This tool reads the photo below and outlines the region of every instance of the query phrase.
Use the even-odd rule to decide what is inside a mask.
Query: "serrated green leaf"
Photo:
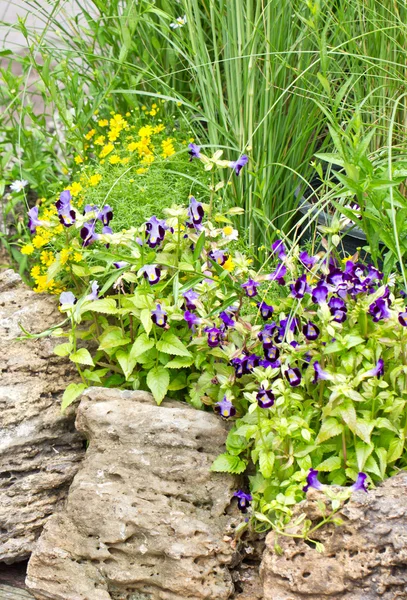
[[[134,368],[136,364],[136,358],[132,357],[130,352],[123,349],[120,349],[116,352],[115,357],[119,363],[119,364],[122,369],[124,374],[127,381],[133,372]]]
[[[149,338],[146,333],[142,333],[141,335],[136,338],[131,349],[130,354],[131,358],[137,358],[154,347],[154,340]]]
[[[177,391],[186,388],[188,385],[186,374],[185,372],[180,372],[172,379],[168,387],[169,392],[170,391]]]
[[[157,349],[162,352],[179,356],[191,357],[192,356],[180,339],[171,332],[165,332],[162,337],[157,343]]]
[[[355,446],[357,462],[358,467],[359,471],[363,471],[366,462],[368,458],[374,450],[374,445],[358,441]]]
[[[353,404],[352,400],[346,398],[340,407],[340,414],[342,418],[348,426],[351,431],[355,434],[356,428],[357,418],[356,411]]]
[[[158,405],[160,405],[166,394],[167,393],[170,381],[170,375],[168,371],[163,367],[159,366],[150,370],[147,375],[147,384],[153,395]]]
[[[214,461],[211,467],[211,471],[220,472],[224,472],[236,474],[239,474],[244,472],[246,468],[246,463],[237,456],[233,456],[229,454],[225,453],[218,456]]]
[[[374,424],[358,418],[355,429],[355,434],[360,438],[367,444],[370,444],[371,440],[370,441],[370,436],[374,426]]]
[[[192,365],[194,361],[194,357],[180,357],[172,360],[166,363],[166,368],[173,369],[178,369],[188,367]]]
[[[129,344],[131,342],[130,338],[124,336],[121,327],[112,327],[107,328],[100,336],[99,339],[100,343],[98,349],[101,350],[106,350],[118,347]]]
[[[84,383],[72,383],[67,386],[64,392],[62,399],[61,407],[61,411],[64,412],[68,406],[72,404],[83,392],[87,387]]]
[[[401,438],[395,438],[390,442],[387,457],[387,463],[391,463],[394,462],[399,459],[403,452],[404,446],[404,440]]]
[[[73,346],[71,342],[66,342],[68,343],[63,343],[55,346],[53,350],[54,354],[58,356],[63,357],[68,356],[72,350]]]
[[[90,366],[94,366],[94,363],[92,358],[89,352],[86,348],[82,348],[77,351],[76,352],[69,355],[70,360],[76,363]]]
[[[116,314],[117,311],[116,306],[116,301],[112,298],[107,298],[91,301],[85,302],[82,308],[82,312],[88,311],[101,313],[106,314]]]
[[[151,317],[151,310],[149,309],[142,309],[140,315],[140,319],[143,326],[147,335],[150,333],[153,325]]]
[[[341,434],[343,430],[343,424],[338,422],[335,418],[331,417],[323,421],[321,428],[319,432],[316,441],[316,445],[331,438]]]
[[[330,472],[341,468],[341,458],[338,456],[331,456],[319,464],[317,468],[318,471]]]
[[[275,457],[274,453],[270,451],[260,451],[259,458],[259,466],[261,474],[266,478],[270,478],[273,472]]]

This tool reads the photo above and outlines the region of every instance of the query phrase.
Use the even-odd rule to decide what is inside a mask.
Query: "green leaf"
[[[130,355],[132,359],[140,356],[144,353],[153,348],[154,344],[154,340],[149,338],[146,333],[143,333],[139,336],[138,336],[133,345],[130,352]]]
[[[316,441],[316,445],[331,438],[341,434],[343,430],[343,424],[338,422],[335,418],[331,417],[323,421],[321,428],[319,432]]]
[[[131,342],[130,338],[124,336],[121,327],[112,327],[107,328],[99,337],[100,344],[98,350],[106,350],[117,347],[121,346],[126,345]]]
[[[317,468],[318,471],[330,472],[341,468],[341,458],[338,456],[331,456],[319,464]]]
[[[356,454],[358,469],[359,471],[363,471],[366,462],[369,457],[374,450],[374,446],[371,444],[365,443],[358,441],[355,446]]]
[[[350,335],[346,337],[345,346],[347,349],[351,349],[353,347],[365,342],[365,339],[360,336],[356,335]]]
[[[188,367],[192,365],[194,361],[194,357],[188,358],[190,357],[181,357],[173,359],[166,364],[166,368],[171,369],[178,369]]]
[[[169,354],[173,354],[178,356],[191,357],[191,353],[187,349],[179,338],[170,332],[165,332],[162,337],[157,343],[157,349],[162,352]]]
[[[72,383],[68,385],[63,394],[61,406],[61,411],[64,412],[68,406],[70,406],[82,393],[87,387],[84,383],[75,384],[77,383]]]
[[[53,350],[54,354],[58,356],[63,357],[68,356],[72,350],[73,346],[71,342],[66,342],[68,343],[63,343],[55,346]]]
[[[211,467],[211,471],[220,472],[224,472],[236,474],[239,474],[244,472],[246,468],[246,463],[237,456],[233,456],[229,454],[225,453],[218,456],[214,461]]]
[[[94,363],[92,358],[88,350],[84,348],[82,348],[77,351],[76,352],[69,355],[70,360],[76,363],[82,364],[85,365],[94,366]]]
[[[177,374],[175,374],[175,376],[171,381],[168,387],[169,392],[170,391],[177,391],[186,388],[188,385],[186,374],[185,372],[181,372]]]
[[[363,440],[366,444],[370,444],[370,436],[374,426],[374,424],[361,419],[358,419],[356,425],[355,432],[357,436]]]
[[[340,415],[345,422],[353,433],[355,433],[356,429],[357,418],[356,411],[354,407],[353,403],[350,399],[346,399],[340,406]]]
[[[88,311],[101,313],[106,314],[116,314],[117,311],[116,306],[116,301],[112,298],[107,298],[91,301],[85,302],[82,308],[82,312]]]
[[[395,438],[390,442],[387,457],[387,463],[391,463],[397,460],[402,455],[404,447],[404,440],[401,438]]]
[[[148,336],[151,331],[152,327],[153,324],[151,318],[151,313],[150,309],[142,309],[140,315],[140,320]]]
[[[261,474],[266,478],[270,478],[273,472],[275,457],[274,453],[270,451],[260,451],[259,458],[259,466]]]
[[[131,356],[131,352],[125,351],[124,349],[120,349],[116,352],[115,356],[119,364],[122,369],[124,374],[127,381],[131,375],[137,362],[135,358]]]
[[[201,254],[205,241],[205,233],[203,230],[196,243],[193,255],[193,259],[194,261],[198,260]]]
[[[158,405],[162,402],[167,392],[169,386],[170,380],[170,375],[168,371],[163,367],[159,366],[150,370],[147,375],[147,384],[153,395]]]

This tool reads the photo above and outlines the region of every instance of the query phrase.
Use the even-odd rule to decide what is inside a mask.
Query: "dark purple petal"
[[[280,354],[280,350],[275,346],[264,346],[264,352],[265,358],[269,361],[274,362],[278,359]]]
[[[99,235],[95,231],[96,221],[89,221],[84,224],[80,231],[80,235],[83,241],[83,246],[87,246],[99,239]]]
[[[257,288],[260,284],[256,282],[252,279],[250,279],[245,283],[240,286],[245,290],[246,295],[249,297],[253,297],[257,295]]]
[[[302,377],[299,369],[295,367],[293,368],[289,367],[285,372],[285,376],[289,383],[291,387],[297,387],[301,382]]]
[[[226,311],[222,311],[219,315],[220,318],[223,322],[226,327],[234,327],[235,323],[235,321],[228,315]]]
[[[331,375],[327,372],[323,370],[319,362],[315,361],[313,364],[314,370],[314,375],[313,384],[317,383],[317,381],[322,380],[328,380],[332,379]]]
[[[306,274],[302,274],[295,282],[295,283],[290,285],[291,293],[293,297],[300,299],[304,297],[305,293],[310,293],[311,289],[308,284],[306,278]]]
[[[310,341],[315,341],[318,337],[320,333],[319,329],[315,324],[310,321],[308,323],[303,326],[303,332],[306,338]]]
[[[273,394],[271,389],[266,390],[262,387],[261,387],[258,392],[256,396],[257,401],[260,408],[265,408],[263,409],[270,408],[274,403],[275,399],[274,394]]]
[[[163,240],[165,236],[166,224],[164,220],[160,220],[154,215],[147,221],[145,225],[146,235],[146,240],[148,245],[152,248],[154,248],[160,244]]]
[[[318,490],[322,490],[324,486],[319,482],[318,477],[318,471],[311,468],[307,476],[307,483],[303,488],[303,492],[307,492],[310,487],[314,487],[313,488]]]
[[[207,342],[210,347],[216,347],[220,345],[221,341],[221,335],[222,333],[220,329],[215,327],[211,327],[213,328],[206,328],[205,330],[207,334]]]
[[[266,277],[267,280],[276,281],[280,285],[285,285],[285,283],[284,276],[285,276],[287,272],[287,268],[281,263],[279,264],[278,264],[275,271],[268,275]]]
[[[252,501],[252,497],[251,495],[246,493],[241,490],[239,490],[233,494],[233,496],[238,498],[238,507],[241,511],[242,513],[246,513],[251,501]]]
[[[223,251],[219,250],[213,250],[208,253],[208,257],[215,262],[220,265],[223,265],[226,261],[226,255]]]
[[[407,327],[407,313],[405,310],[404,312],[400,312],[398,316],[398,319],[400,323],[403,327]]]
[[[60,222],[66,227],[69,227],[73,225],[76,219],[76,214],[71,205],[71,194],[69,190],[64,190],[66,191],[61,192],[59,199],[55,204],[58,214]]]
[[[376,377],[380,377],[384,375],[384,360],[380,357],[376,365],[376,366],[369,370],[366,374],[366,376]]]
[[[256,304],[259,309],[261,315],[264,320],[271,318],[273,314],[274,310],[273,306],[267,304],[267,303],[263,301]]]
[[[183,293],[183,296],[185,300],[185,305],[188,311],[189,310],[193,310],[197,307],[194,301],[198,299],[199,298],[199,294],[191,289]]]
[[[200,146],[197,145],[193,143],[190,143],[188,146],[188,152],[190,156],[190,160],[191,162],[193,158],[200,158]]]
[[[353,491],[359,491],[359,490],[367,492],[368,491],[367,476],[365,473],[359,471],[356,481],[350,488]]]
[[[312,301],[316,304],[320,304],[327,301],[326,300],[328,295],[328,287],[323,283],[325,282],[320,281],[312,291]]]
[[[271,245],[272,254],[277,256],[280,260],[284,259],[287,255],[285,246],[282,240],[278,239]]]
[[[261,342],[262,342],[264,347],[267,347],[273,345],[273,337],[275,333],[277,326],[274,320],[271,324],[266,324],[263,330],[259,332],[258,337]]]
[[[192,222],[195,227],[201,225],[203,218],[204,214],[204,210],[202,204],[195,199],[192,195],[190,198],[190,202],[188,210],[188,215]]]
[[[157,304],[155,309],[151,311],[151,318],[154,324],[155,324],[160,327],[165,327],[165,326],[167,322],[167,314],[162,308],[160,304]]]
[[[222,400],[222,401],[216,403],[214,407],[214,411],[221,416],[225,418],[227,418],[235,416],[236,412],[236,410],[232,403],[224,396]]]
[[[108,205],[106,205],[98,212],[97,217],[105,226],[109,225],[110,222],[113,218],[113,209]]]
[[[386,319],[390,317],[388,302],[385,295],[378,299],[369,306],[369,312],[372,317],[374,322],[377,322],[383,319]]]
[[[229,167],[233,168],[237,176],[239,175],[242,168],[247,164],[249,159],[247,155],[242,155],[236,161],[232,161],[229,163]]]
[[[304,266],[308,268],[312,268],[315,264],[317,261],[317,257],[311,256],[305,251],[301,251],[299,255],[299,259]]]
[[[148,281],[150,285],[154,285],[159,282],[161,273],[161,268],[156,265],[152,264],[154,265],[145,265],[143,269],[143,275]]]
[[[188,327],[192,330],[194,329],[194,326],[199,324],[201,320],[193,313],[188,310],[187,309],[184,313],[184,318],[187,323]]]

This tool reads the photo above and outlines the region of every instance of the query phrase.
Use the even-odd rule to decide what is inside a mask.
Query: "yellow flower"
[[[37,264],[33,266],[30,272],[30,273],[34,280],[35,279],[41,274],[41,270],[40,265]]]
[[[131,158],[128,157],[124,158],[121,160],[121,164],[125,165],[129,163],[130,159]]]
[[[147,172],[149,170],[146,168],[140,168],[136,170],[136,173],[139,174],[143,174]],[[130,181],[132,181],[131,179]]]
[[[110,121],[110,128],[113,129],[118,129],[119,131],[127,127],[128,125],[127,121],[119,114],[117,113],[116,115],[115,113],[113,117]]]
[[[85,136],[85,139],[88,140],[89,140],[95,135],[96,131],[95,129],[91,129]]]
[[[192,137],[190,139],[189,137],[189,142],[192,143],[196,140]]]
[[[141,108],[143,111],[147,110],[147,108],[144,104]]]
[[[98,125],[101,127],[109,126],[108,125],[109,123],[107,119],[102,119],[98,121]]]
[[[165,127],[162,123],[154,127],[153,132],[154,134],[158,134],[159,133],[165,129]]]
[[[70,191],[72,196],[75,196],[79,194],[82,190],[83,189],[81,184],[77,182],[73,182],[68,188]]]
[[[144,156],[141,162],[144,165],[148,165],[155,161],[155,157],[151,154]]]
[[[149,125],[148,125],[141,127],[138,132],[138,136],[143,138],[146,137],[150,137],[153,133],[153,127]]]
[[[138,143],[136,142],[130,142],[132,143],[128,144],[127,149],[128,150],[131,152],[134,152],[138,147]]]
[[[227,259],[223,265],[223,268],[228,271],[230,271],[230,272],[234,270],[235,266],[231,255],[229,255]]]
[[[30,243],[25,245],[21,248],[21,253],[24,255],[31,255],[34,251],[35,250],[34,246]]]
[[[48,267],[49,266],[53,263],[55,259],[53,253],[50,251],[46,251],[46,250],[42,252],[40,256],[40,259],[43,264]]]
[[[120,134],[120,130],[115,128],[116,129],[111,129],[108,133],[108,137],[110,142],[112,142],[116,141]]]
[[[100,135],[95,139],[94,144],[97,145],[103,146],[106,138],[106,136],[102,135]]]
[[[40,235],[37,235],[32,239],[32,243],[34,247],[38,249],[42,247],[48,243],[48,240]]]
[[[83,158],[81,156],[77,155],[74,159],[75,163],[79,165],[79,164],[83,163]]]
[[[91,176],[89,180],[89,184],[92,186],[97,186],[100,182],[102,179],[102,175],[100,174],[95,174]]]
[[[157,104],[155,103],[152,104],[152,109],[153,109],[157,108]]]
[[[153,109],[148,113],[152,116],[155,116],[157,114],[157,110]]]
[[[168,138],[161,143],[161,144],[163,151],[163,152],[162,156],[165,158],[171,156],[175,153],[175,149],[173,145],[173,138]]]
[[[62,265],[66,264],[69,258],[71,250],[69,249],[65,248],[61,250],[60,255],[60,262]]]
[[[63,232],[64,228],[62,224],[58,224],[54,229],[54,232],[55,234],[59,234]]]
[[[112,152],[114,148],[114,145],[112,144],[106,144],[102,149],[102,150],[99,155],[100,158],[105,158],[108,154]]]
[[[112,165],[120,163],[121,159],[120,160],[120,156],[116,155],[111,155],[109,159],[110,164],[112,164]]]
[[[79,262],[83,260],[83,255],[79,252],[75,252],[73,255],[73,261],[75,262]]]

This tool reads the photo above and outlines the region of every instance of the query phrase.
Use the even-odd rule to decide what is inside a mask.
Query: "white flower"
[[[177,18],[175,23],[171,23],[170,26],[172,29],[176,29],[183,26],[187,23],[187,19],[185,14],[183,17],[179,17]]]
[[[26,180],[16,180],[10,185],[10,189],[15,192],[20,192],[22,191],[24,187],[28,185],[28,181]]]
[[[223,238],[230,241],[233,240],[237,240],[238,238],[238,231],[232,227],[231,226],[227,226],[222,229],[222,234]]]

